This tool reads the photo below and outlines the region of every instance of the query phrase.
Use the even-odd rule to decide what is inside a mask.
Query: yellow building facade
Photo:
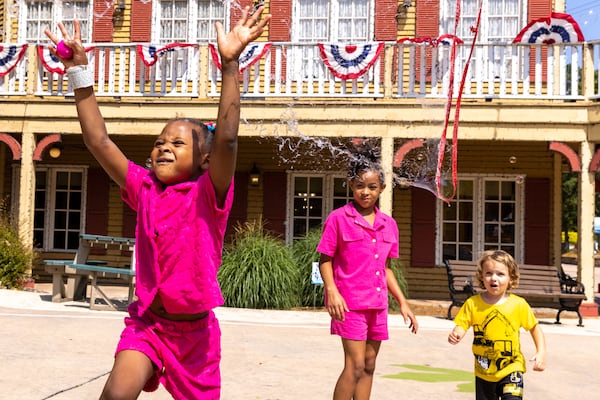
[[[309,1],[315,8],[304,9],[301,1],[266,1],[273,20],[254,59],[240,74],[242,103],[236,195],[231,223],[265,218],[266,226],[290,242],[319,226],[330,211],[351,198],[344,183],[348,146],[357,138],[374,140],[381,147],[387,187],[380,200],[380,209],[396,218],[400,232],[400,256],[408,278],[410,298],[447,299],[447,283],[443,261],[447,258],[474,258],[486,248],[506,248],[522,263],[561,265],[561,174],[575,171],[579,176],[578,277],[586,286],[585,314],[598,315],[594,299],[594,240],[595,176],[600,164],[597,145],[600,141],[600,89],[597,82],[600,40],[547,44],[516,44],[509,41],[493,42],[483,33],[471,50],[468,36],[453,41],[439,39],[452,20],[447,2],[364,1],[366,9],[355,9],[353,26],[340,8],[341,1]],[[191,0],[183,10],[172,1],[116,1],[108,9],[95,3],[48,1],[49,12],[34,1],[0,2],[7,65],[23,54],[0,79],[0,159],[2,196],[8,200],[24,241],[37,247],[45,258],[62,258],[74,252],[80,232],[130,237],[134,231],[132,213],[121,202],[118,186],[110,182],[83,145],[69,82],[46,55],[40,29],[60,16],[65,20],[84,19],[90,62],[96,73],[96,93],[111,137],[132,161],[144,165],[154,139],[169,118],[192,117],[207,121],[216,119],[220,79],[217,62],[210,47],[214,42],[213,21],[235,24],[238,3]],[[354,50],[370,61],[358,77],[343,77],[343,60],[328,66],[326,55],[338,48],[351,60]],[[515,14],[515,26],[524,27],[534,12],[564,11],[564,1],[516,2],[530,11]],[[432,3],[437,4],[437,32],[427,37],[428,22]],[[438,169],[444,131],[447,145],[442,164]],[[495,19],[492,9],[485,11],[489,27]],[[443,201],[455,187],[456,196]],[[258,172],[259,182],[248,179]]]

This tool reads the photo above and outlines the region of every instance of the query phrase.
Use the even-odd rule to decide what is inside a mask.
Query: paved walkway
[[[113,352],[123,325],[124,312],[108,311],[92,311],[82,302],[50,303],[49,287],[37,286],[38,292],[0,290],[0,398],[25,400],[77,400],[98,398],[112,364]],[[309,400],[330,399],[333,387],[342,367],[343,355],[339,339],[328,333],[329,316],[323,311],[275,311],[221,308],[216,310],[223,330],[222,400]],[[435,316],[419,316],[420,332],[413,336],[398,315],[390,315],[390,340],[382,344],[372,395],[373,400],[420,399],[474,399],[472,388],[472,357],[470,347],[471,335],[455,347],[448,345],[446,338],[453,325],[451,321]],[[600,353],[600,318],[585,318],[583,327],[576,327],[576,319],[564,317],[562,325],[554,325],[551,319],[541,319],[548,344],[548,366],[545,372],[527,372],[526,377],[526,398],[552,400],[599,398],[600,390],[598,379],[598,357]],[[529,334],[523,333],[522,346],[527,359],[534,354],[534,346]],[[142,394],[141,399],[171,399],[163,388],[153,394]]]

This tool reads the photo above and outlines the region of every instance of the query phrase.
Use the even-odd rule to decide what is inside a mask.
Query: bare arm
[[[546,350],[545,335],[538,323],[530,332],[536,348],[536,353],[532,359],[534,362],[534,371],[543,371],[546,366]]]
[[[331,317],[337,320],[343,321],[345,317],[345,312],[349,311],[345,300],[339,292],[335,284],[333,275],[332,258],[321,253],[320,260],[320,271],[324,284],[324,289],[326,294],[327,302],[326,306]]]
[[[236,167],[240,113],[239,70],[239,56],[246,46],[260,36],[269,20],[270,14],[259,20],[264,7],[260,7],[254,14],[249,15],[249,6],[242,11],[242,17],[236,25],[229,33],[225,34],[224,29],[221,23],[216,22],[218,48],[221,57],[222,73],[222,85],[216,127],[215,137],[209,159],[209,173],[216,192],[218,205],[222,205],[224,201]]]
[[[460,342],[465,335],[466,331],[461,327],[459,326],[455,326],[451,332],[448,337],[448,341],[449,343],[454,345]]]
[[[109,176],[120,186],[124,186],[128,167],[127,159],[123,153],[109,137],[107,131],[105,123],[97,103],[93,87],[87,87],[74,90],[76,106],[85,145]],[[65,44],[73,50],[73,59],[61,59],[52,48],[50,49],[62,62],[66,69],[77,65],[87,66],[88,62],[81,40],[80,27],[78,20],[74,20],[74,30],[73,37],[67,32],[63,24],[59,22],[59,27],[62,33]],[[44,33],[56,44],[60,40],[47,29]]]
[[[386,281],[389,293],[394,297],[398,303],[400,307],[400,312],[404,319],[405,324],[409,324],[409,328],[411,329],[411,332],[416,334],[418,330],[418,322],[411,309],[397,281],[394,273],[390,266],[391,262],[389,258],[386,263]]]

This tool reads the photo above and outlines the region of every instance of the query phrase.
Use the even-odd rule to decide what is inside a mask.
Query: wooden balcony
[[[354,80],[342,80],[334,77],[322,61],[317,44],[274,43],[267,54],[241,74],[241,89],[243,98],[267,99],[271,98],[310,99],[352,99],[361,98],[409,99],[448,98],[451,82],[453,97],[458,95],[464,73],[463,98],[488,100],[505,99],[565,100],[570,101],[592,100],[600,98],[600,86],[597,79],[600,62],[600,41],[570,44],[538,45],[503,44],[475,46],[468,70],[463,72],[471,46],[457,45],[454,70],[451,61],[451,46],[441,45],[437,47],[415,43],[386,43],[384,50],[366,74]],[[96,95],[123,98],[164,98],[207,99],[219,96],[220,74],[211,56],[208,45],[178,48],[164,53],[157,58],[155,65],[147,66],[137,51],[138,43],[116,44],[97,43],[88,53],[90,64],[96,70]],[[25,97],[59,98],[72,95],[72,90],[65,75],[48,71],[38,57],[37,46],[29,45],[25,55],[10,73],[0,78],[0,96]]]

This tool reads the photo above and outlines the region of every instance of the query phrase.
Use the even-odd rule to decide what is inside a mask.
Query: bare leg
[[[344,368],[337,381],[334,392],[333,399],[336,400],[349,400],[353,399],[357,385],[364,372],[365,366],[366,342],[346,339],[341,338],[344,351]]]
[[[376,359],[381,345],[381,341],[367,340],[363,373],[360,378],[356,386],[354,393],[354,400],[368,400],[370,397],[372,386],[374,373],[376,365]]]
[[[154,368],[152,363],[148,357],[139,351],[131,350],[124,350],[117,354],[112,370],[108,378],[100,398],[102,400],[116,400],[137,399],[143,388],[154,372]]]

